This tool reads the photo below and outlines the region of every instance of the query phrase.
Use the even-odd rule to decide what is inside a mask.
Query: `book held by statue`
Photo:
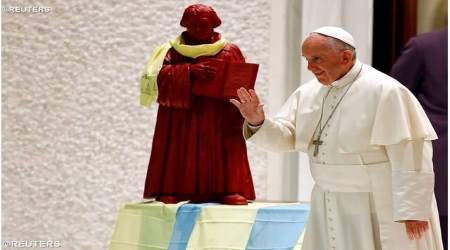
[[[237,96],[236,90],[242,87],[249,89],[253,89],[254,87],[257,75],[259,64],[235,62],[228,62],[220,60],[207,58],[199,60],[200,61],[207,62],[207,65],[215,68],[216,72],[215,77],[207,82],[203,81],[194,81],[193,88],[193,92],[195,95],[219,98],[236,98]]]

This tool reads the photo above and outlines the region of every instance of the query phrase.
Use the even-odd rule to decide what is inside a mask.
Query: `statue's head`
[[[214,28],[220,26],[221,22],[220,18],[218,16],[212,7],[206,5],[200,4],[195,4],[187,7],[184,12],[180,24],[181,26],[186,28],[188,33],[189,37],[198,41],[204,41],[210,38],[214,32]]]

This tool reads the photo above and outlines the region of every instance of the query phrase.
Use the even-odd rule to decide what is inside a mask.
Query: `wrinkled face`
[[[196,20],[192,22],[186,27],[187,31],[187,32],[191,38],[196,40],[199,41],[203,41],[207,40],[213,35],[214,31],[213,25],[209,19],[207,18],[197,18]]]
[[[343,51],[339,51],[333,48],[328,38],[320,35],[313,34],[306,38],[302,46],[302,55],[306,60],[308,64],[308,68],[315,76],[319,82],[325,85],[329,85],[338,79],[342,77],[348,70],[348,59],[346,54],[345,56]]]

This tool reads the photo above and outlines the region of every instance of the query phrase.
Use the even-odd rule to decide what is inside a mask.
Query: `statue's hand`
[[[427,221],[411,220],[406,220],[404,221],[400,221],[405,224],[406,230],[407,233],[410,240],[419,239],[422,237],[429,228],[428,222]]]
[[[190,71],[191,77],[192,77],[196,80],[204,81],[208,81],[213,79],[216,73],[216,68],[206,62],[198,62],[200,63],[191,64],[190,67]]]
[[[265,118],[263,107],[263,105],[260,101],[255,91],[251,88],[248,92],[245,88],[242,87],[237,90],[237,93],[239,100],[234,99],[230,99],[230,102],[237,107],[244,118],[252,125],[260,125],[264,122]]]

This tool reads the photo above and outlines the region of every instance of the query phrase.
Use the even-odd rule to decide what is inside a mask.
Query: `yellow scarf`
[[[174,48],[178,52],[184,56],[192,58],[196,58],[202,56],[213,56],[220,52],[226,44],[224,37],[212,44],[190,45],[185,45],[181,35],[175,39],[156,48],[153,52],[151,57],[147,63],[143,74],[140,80],[141,91],[140,100],[140,104],[144,106],[149,106],[156,101],[158,95],[157,78],[163,64],[166,55],[170,48]]]

